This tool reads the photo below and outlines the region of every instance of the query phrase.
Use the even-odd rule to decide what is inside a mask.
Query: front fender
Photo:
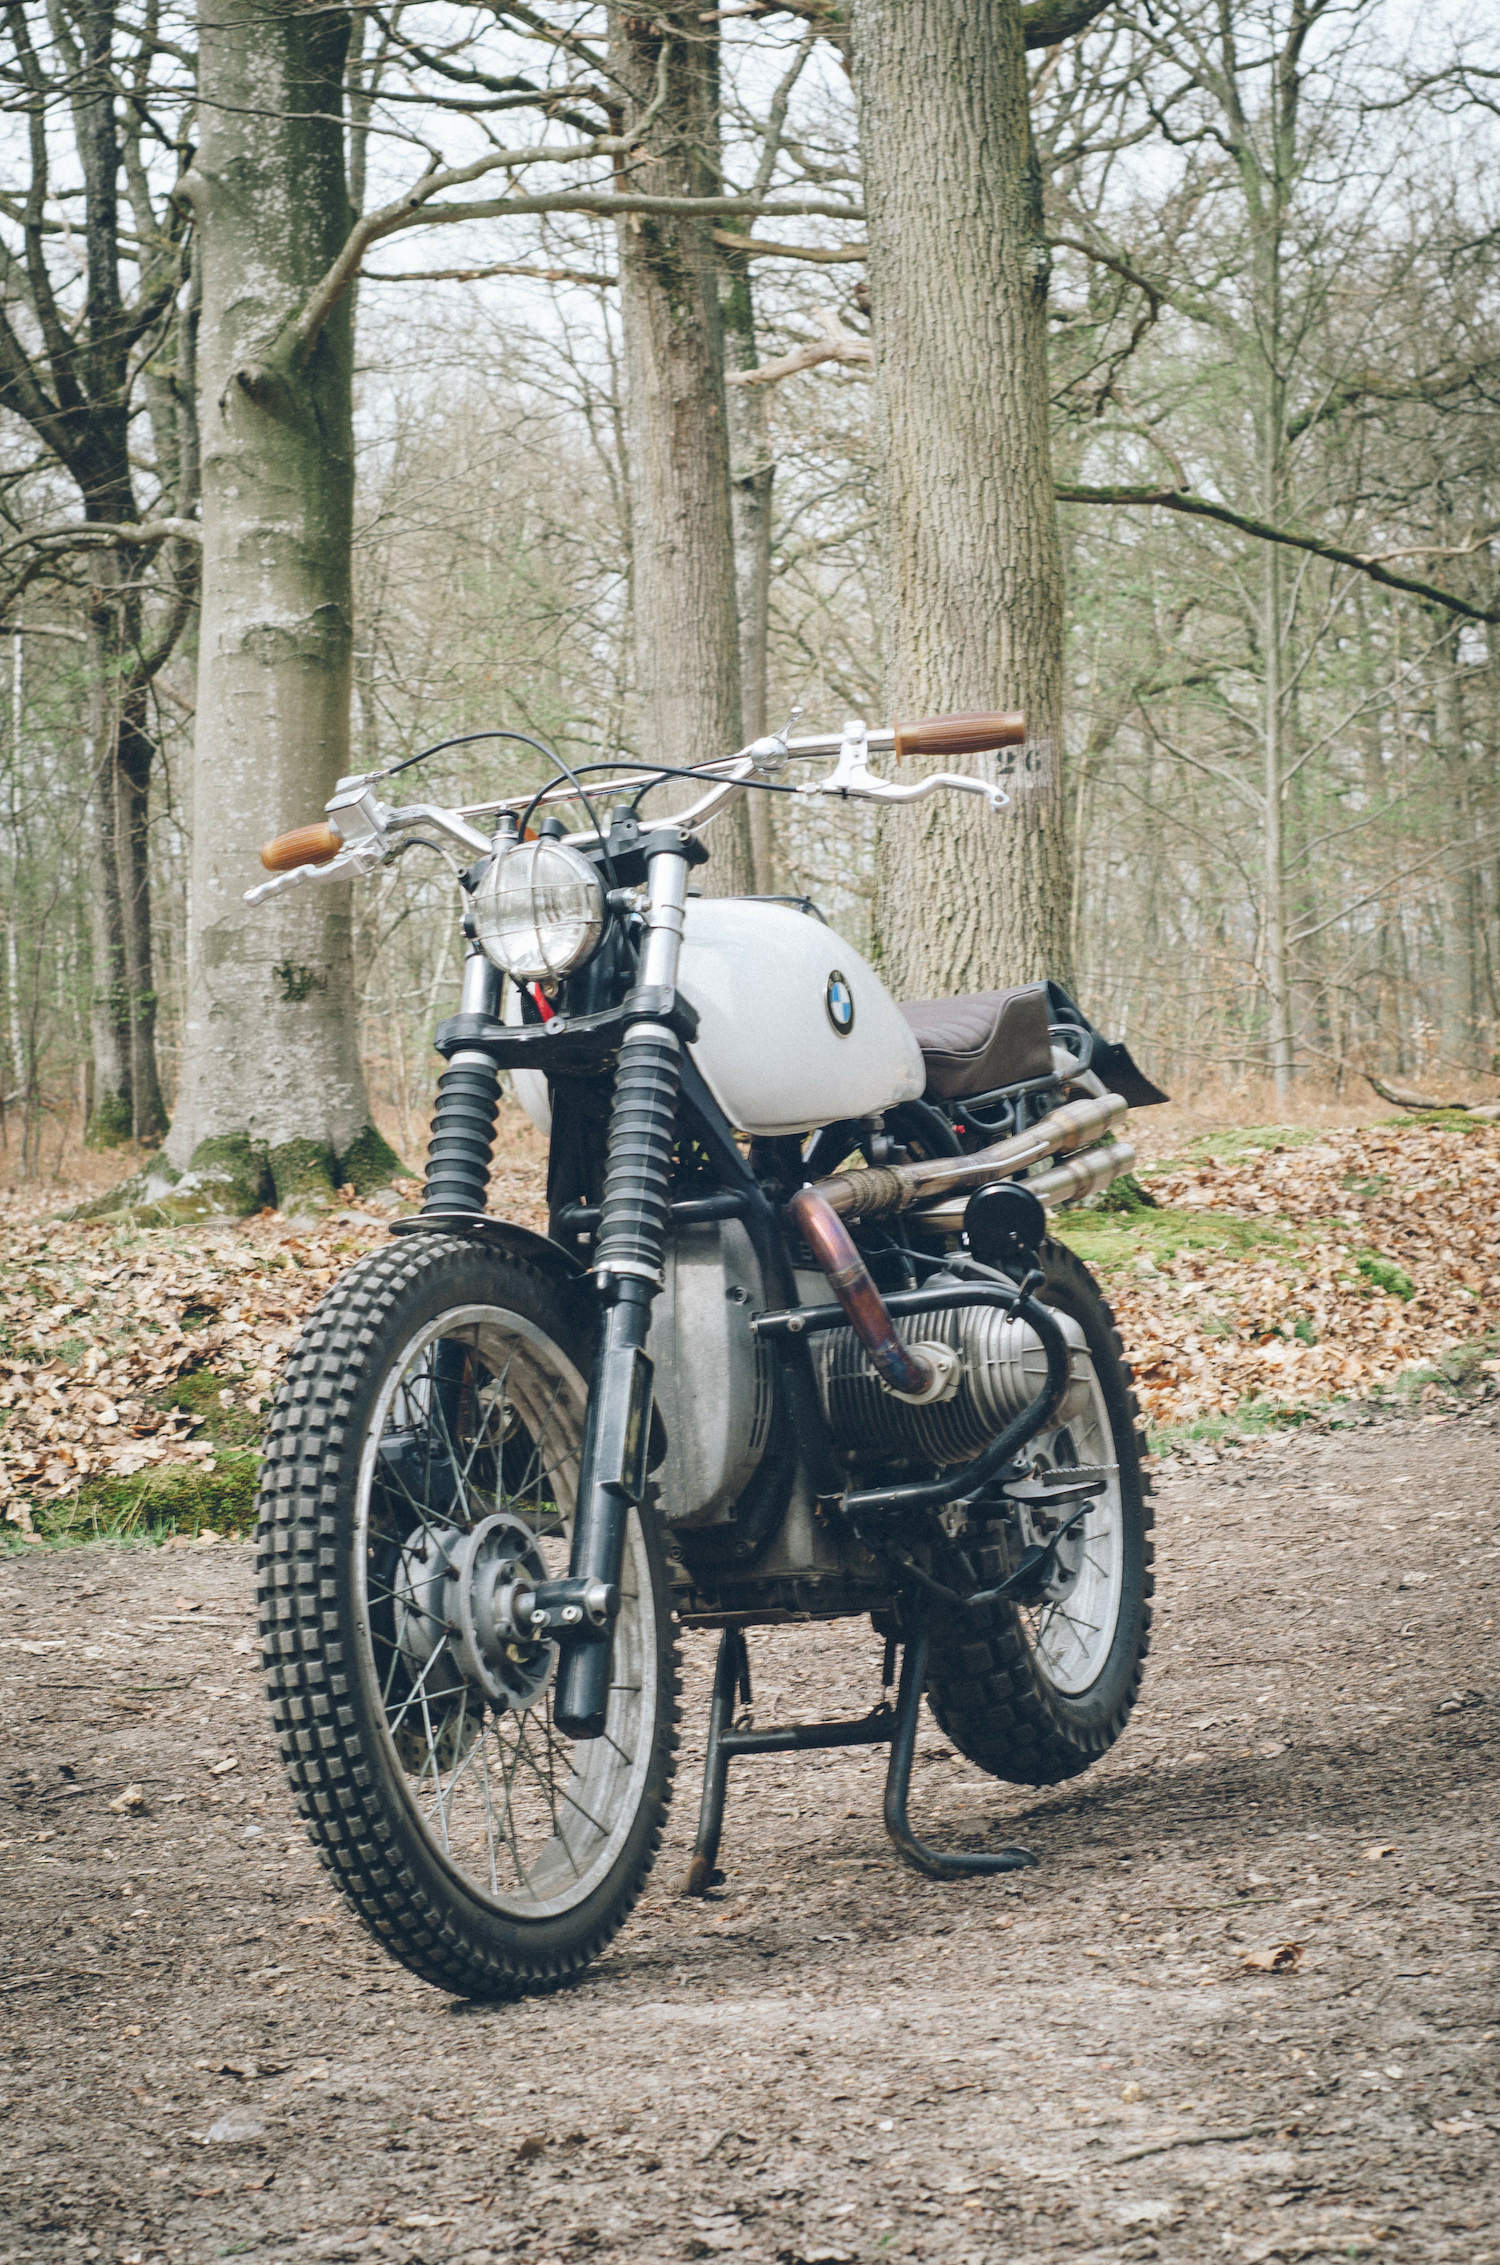
[[[590,1271],[559,1243],[517,1223],[487,1214],[457,1214],[419,1215],[392,1222],[391,1233],[404,1236],[420,1233],[449,1234],[461,1239],[476,1240],[500,1251],[510,1251],[554,1272],[557,1277],[574,1295],[585,1294],[597,1319],[598,1301]],[[666,1438],[659,1410],[652,1406],[649,1468],[656,1469],[666,1453]]]
[[[485,1214],[449,1213],[445,1214],[420,1214],[392,1222],[391,1233],[404,1236],[422,1233],[450,1234],[461,1239],[476,1240],[498,1250],[510,1251],[556,1273],[559,1279],[574,1289],[591,1286],[587,1268],[561,1244],[515,1222]]]

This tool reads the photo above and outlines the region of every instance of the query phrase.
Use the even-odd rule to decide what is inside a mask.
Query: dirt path
[[[0,2081],[0,2257],[19,2260],[354,2259],[480,2261],[945,2259],[956,2265],[1363,2255],[1500,2264],[1496,1788],[1500,1743],[1500,1407],[1282,1443],[1162,1486],[1160,1617],[1147,1703],[1117,1755],[1075,1787],[1037,1798],[987,1782],[925,1732],[913,1808],[934,1831],[1030,1841],[1042,1866],[1022,1878],[938,1886],[898,1869],[879,1831],[879,1758],[857,1754],[743,1764],[731,1791],[725,1891],[708,1905],[676,1900],[695,1797],[696,1739],[685,1753],[676,1831],[652,1895],[585,1986],[562,1998],[493,2010],[450,2004],[390,1965],[332,1899],[282,1789],[258,1687],[247,1549],[37,1551],[0,1562],[0,1680],[8,1735],[0,1839],[8,2064]],[[878,1658],[872,1639],[849,1630],[834,1647],[794,1631],[752,1638],[762,1714],[865,1701]],[[693,1639],[689,1728],[700,1727],[707,1640]],[[1301,1945],[1292,1971],[1247,1971],[1246,1955]],[[111,1807],[133,1783],[145,1808]]]

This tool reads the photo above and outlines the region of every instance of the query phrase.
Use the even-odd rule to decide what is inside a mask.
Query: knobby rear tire
[[[1083,1328],[1104,1401],[1119,1477],[1120,1590],[1112,1639],[1097,1676],[1083,1691],[1063,1691],[1050,1682],[1023,1631],[1021,1610],[1009,1599],[942,1623],[928,1684],[929,1705],[940,1728],[966,1757],[1000,1780],[1043,1787],[1067,1780],[1097,1763],[1121,1735],[1137,1696],[1149,1645],[1153,1583],[1152,1513],[1138,1403],[1112,1312],[1088,1269],[1065,1246],[1050,1240],[1042,1248],[1043,1300],[1074,1317]],[[969,1551],[970,1574],[982,1586],[1002,1579],[1011,1568],[1006,1551],[994,1545]]]
[[[259,1602],[264,1665],[283,1759],[303,1818],[325,1865],[362,1921],[387,1950],[426,1981],[461,1996],[495,1999],[551,1990],[574,1980],[616,1934],[637,1899],[660,1845],[675,1766],[678,1712],[677,1638],[659,1526],[649,1509],[635,1514],[632,1562],[640,1566],[638,1647],[644,1659],[637,1777],[626,1788],[635,1814],[617,1819],[621,1845],[603,1844],[603,1875],[572,1908],[533,1919],[503,1908],[435,1844],[390,1729],[390,1703],[372,1666],[369,1545],[361,1546],[361,1499],[371,1501],[367,1440],[391,1399],[393,1367],[444,1316],[482,1309],[514,1318],[544,1348],[553,1348],[586,1389],[593,1322],[585,1298],[528,1260],[435,1232],[396,1241],[360,1261],[334,1286],[307,1323],[288,1363],[269,1428],[259,1503]],[[464,1700],[448,1752],[466,1756]],[[489,1385],[491,1408],[503,1388]]]

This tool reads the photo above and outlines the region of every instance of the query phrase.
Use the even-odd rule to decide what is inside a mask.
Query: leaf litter
[[[1333,1130],[1312,1143],[1168,1165],[1141,1174],[1158,1206],[1172,1214],[1259,1222],[1292,1231],[1243,1249],[1193,1245],[1101,1267],[1150,1421],[1160,1427],[1226,1414],[1260,1399],[1294,1410],[1382,1390],[1408,1371],[1437,1366],[1466,1347],[1482,1350],[1500,1324],[1500,1126],[1475,1120],[1461,1126],[1419,1122]],[[1496,1366],[1476,1356],[1473,1368],[1489,1378]]]
[[[1500,1125],[1415,1122],[1334,1130],[1309,1143],[1164,1164],[1142,1172],[1161,1216],[1253,1221],[1289,1230],[1262,1244],[1224,1248],[1185,1242],[1152,1258],[1146,1249],[1100,1262],[1150,1422],[1161,1427],[1229,1413],[1259,1399],[1293,1410],[1371,1393],[1500,1329]],[[389,1230],[389,1201],[357,1202],[312,1223],[274,1213],[180,1229],[60,1218],[13,1195],[0,1229],[0,1262],[10,1289],[0,1321],[0,1517],[28,1532],[33,1511],[74,1495],[87,1480],[126,1479],[170,1467],[212,1471],[222,1451],[213,1436],[238,1418],[243,1438],[253,1437],[302,1322],[339,1275]],[[543,1224],[540,1162],[522,1141],[496,1168],[491,1207],[530,1224]],[[1489,1383],[1500,1371],[1492,1358],[1476,1364]]]

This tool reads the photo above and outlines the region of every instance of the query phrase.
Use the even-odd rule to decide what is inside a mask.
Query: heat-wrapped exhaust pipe
[[[944,1345],[910,1344],[900,1338],[882,1297],[846,1227],[814,1186],[803,1187],[788,1203],[788,1215],[824,1275],[881,1380],[895,1396],[918,1405],[945,1397],[955,1381],[956,1358]]]

